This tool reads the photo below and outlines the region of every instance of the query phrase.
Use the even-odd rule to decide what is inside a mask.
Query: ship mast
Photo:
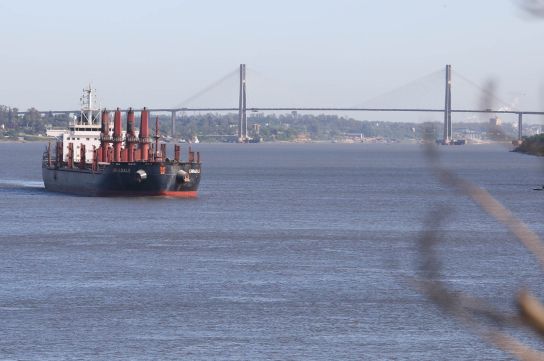
[[[95,91],[89,83],[89,87],[83,90],[83,94],[80,99],[81,103],[81,109],[80,124],[87,124],[91,125],[98,124],[99,106],[96,97]]]

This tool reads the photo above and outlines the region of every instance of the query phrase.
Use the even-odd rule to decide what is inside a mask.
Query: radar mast
[[[100,113],[96,95],[96,90],[92,88],[90,84],[87,89],[83,89],[83,94],[80,99],[81,103],[81,115],[79,121],[80,124],[87,124],[91,125],[98,124],[98,118]]]

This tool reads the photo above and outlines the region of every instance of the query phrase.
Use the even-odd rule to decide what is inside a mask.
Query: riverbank
[[[521,145],[514,149],[515,153],[516,152],[538,156],[544,156],[544,134],[540,134],[524,139]]]
[[[25,135],[24,136],[14,137],[1,137],[0,140],[1,143],[16,143],[35,142],[42,142],[53,141],[54,139],[55,138],[45,136]]]

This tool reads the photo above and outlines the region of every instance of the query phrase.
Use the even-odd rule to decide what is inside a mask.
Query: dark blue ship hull
[[[196,197],[200,180],[201,163],[187,162],[136,162],[132,163],[122,162],[99,165],[96,171],[90,168],[64,167],[49,166],[45,161],[42,166],[42,173],[45,189],[49,191],[67,193],[88,196],[153,196]]]

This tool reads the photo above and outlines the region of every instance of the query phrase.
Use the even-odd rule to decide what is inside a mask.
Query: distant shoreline
[[[0,143],[20,143],[39,142],[43,142],[54,141],[54,138],[44,137],[32,137],[32,139],[25,139],[21,140],[10,138],[0,138]]]
[[[306,142],[294,141],[288,141],[283,140],[279,141],[267,141],[254,144],[274,144],[278,145],[285,144],[301,145],[330,144],[351,146],[359,144],[362,145],[392,145],[396,144],[409,145],[420,145],[424,144],[423,140],[395,141],[383,141],[379,142],[375,141],[359,142],[338,142],[327,140],[305,141]],[[55,138],[45,137],[33,137],[30,139],[23,139],[23,140],[0,138],[0,144],[42,143],[55,142]],[[491,141],[486,141],[484,142],[472,142],[465,144],[471,146],[476,146],[498,144],[510,144],[509,142]],[[201,142],[197,144],[187,143],[180,143],[182,144],[186,144],[190,146],[201,144],[209,145],[226,144],[236,144],[238,143],[220,142],[205,142]],[[512,151],[539,156],[544,155],[544,149],[541,154],[535,154],[520,150],[519,147],[512,150]],[[178,144],[175,142],[166,142],[166,144]],[[463,146],[454,146],[457,148]]]

